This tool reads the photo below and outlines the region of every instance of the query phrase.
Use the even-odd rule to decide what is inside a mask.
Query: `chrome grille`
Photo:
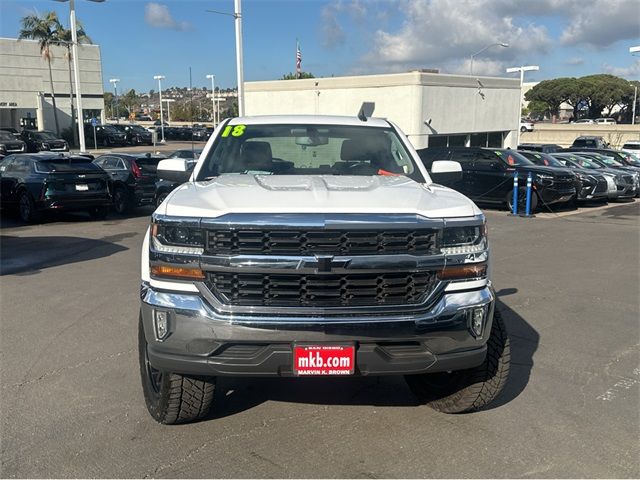
[[[221,272],[209,273],[207,280],[208,287],[223,304],[245,306],[308,307],[329,307],[372,306],[418,304],[434,289],[438,281],[435,272],[426,271],[407,273],[368,273],[346,274],[264,274]]]
[[[226,229],[224,230],[208,230],[207,235],[207,253],[214,255],[289,255],[293,256],[321,254],[342,255],[410,254],[417,255],[436,254],[438,235],[435,229],[408,230],[394,230],[390,231],[310,229],[306,230],[276,229],[272,230],[250,229]]]

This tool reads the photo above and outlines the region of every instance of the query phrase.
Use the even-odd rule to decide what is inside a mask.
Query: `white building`
[[[245,82],[245,110],[247,115],[280,114],[315,114],[356,115],[363,102],[376,102],[373,116],[387,118],[397,124],[408,136],[416,148],[423,148],[427,146],[468,146],[515,147],[520,120],[520,88],[519,79],[452,75],[414,71],[409,73],[252,82]]]
[[[55,131],[55,124],[47,60],[43,59],[37,41],[0,38],[0,126],[19,129],[26,127]],[[84,114],[85,120],[96,117],[104,121],[104,107],[102,74],[100,50],[98,46],[80,44],[78,48],[80,81]],[[54,90],[60,130],[69,127],[71,122],[70,85],[69,63],[66,56],[67,51],[66,47],[54,46],[51,50],[53,58],[51,64]]]

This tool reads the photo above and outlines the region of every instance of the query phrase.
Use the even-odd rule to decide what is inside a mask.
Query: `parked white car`
[[[572,123],[579,124],[594,124],[596,123],[595,120],[587,118],[583,118],[575,121]]]
[[[534,129],[534,124],[531,122],[521,119],[520,126],[520,131],[524,133],[525,132],[532,132]]]
[[[622,146],[620,150],[622,151],[640,156],[640,141],[629,141],[625,143]]]
[[[597,118],[595,121],[596,124],[603,125],[613,125],[617,124],[616,120],[612,118]]]

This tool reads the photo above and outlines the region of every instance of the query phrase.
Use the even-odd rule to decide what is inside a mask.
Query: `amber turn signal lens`
[[[152,275],[159,277],[184,278],[186,279],[205,280],[205,274],[201,269],[197,268],[176,267],[170,266],[152,266],[151,271]]]
[[[468,264],[448,266],[439,272],[438,273],[438,277],[442,280],[452,280],[482,277],[486,275],[487,268],[487,264],[483,262],[483,263]]]

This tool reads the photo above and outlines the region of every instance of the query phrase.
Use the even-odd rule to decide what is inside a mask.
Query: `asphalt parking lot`
[[[639,328],[640,202],[584,210],[570,216],[549,216],[533,219],[514,218],[501,211],[487,211],[493,258],[493,279],[512,342],[512,373],[504,395],[489,410],[465,415],[443,415],[418,404],[401,378],[220,380],[216,394],[216,410],[205,422],[171,427],[156,424],[146,412],[139,382],[136,345],[139,280],[139,252],[151,210],[140,209],[135,215],[94,222],[81,215],[70,215],[28,227],[5,215],[0,228],[1,395],[1,477],[640,477],[639,451],[640,363]]]

